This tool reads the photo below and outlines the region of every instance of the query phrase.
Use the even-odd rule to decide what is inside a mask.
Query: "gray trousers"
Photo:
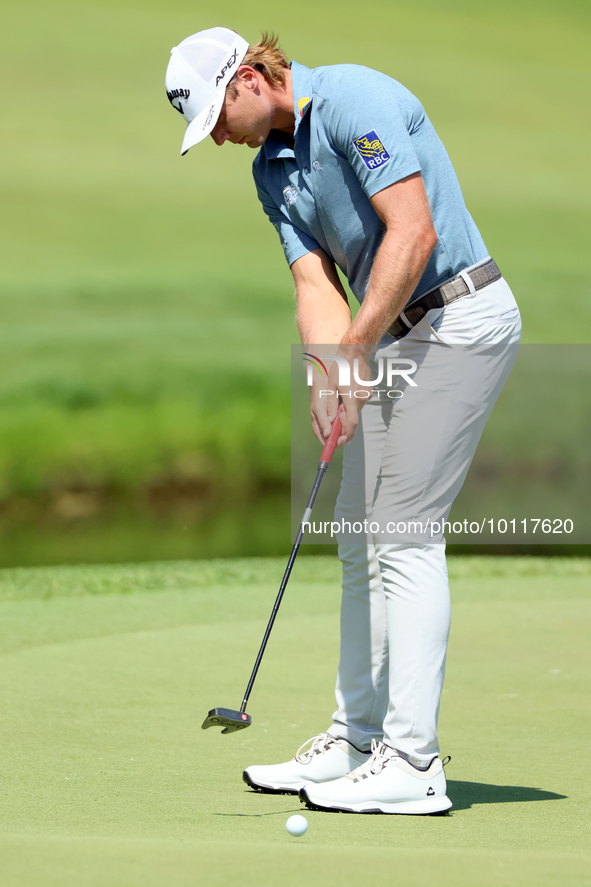
[[[439,753],[437,725],[450,623],[450,602],[443,533],[434,533],[434,526],[446,519],[465,478],[486,421],[515,361],[521,330],[519,311],[507,283],[502,279],[445,307],[431,312],[404,338],[379,348],[375,359],[394,357],[416,366],[409,378],[400,377],[397,387],[403,394],[389,398],[385,384],[363,408],[356,437],[344,450],[343,477],[334,517],[342,526],[370,519],[371,532],[343,532],[339,537],[339,555],[343,569],[343,592],[341,614],[341,648],[336,690],[337,707],[329,732],[367,750],[373,738],[384,741],[421,767]]]

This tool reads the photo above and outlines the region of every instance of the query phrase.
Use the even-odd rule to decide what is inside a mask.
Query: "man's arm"
[[[302,341],[312,352],[314,344],[340,343],[339,353],[347,357],[351,363],[357,356],[362,378],[371,378],[363,372],[373,348],[402,310],[416,288],[437,241],[422,177],[416,173],[382,190],[371,198],[372,205],[386,227],[384,237],[375,258],[368,287],[361,307],[353,323],[344,291],[332,262],[322,250],[315,250],[293,263],[291,267],[296,287],[298,327]],[[324,441],[330,431],[330,424],[337,411],[336,398],[319,398],[318,393],[320,386],[314,386],[312,393],[312,427],[319,440]],[[364,399],[344,396],[343,403],[345,414],[342,418],[344,434],[339,443],[350,442],[354,436]]]
[[[317,345],[338,346],[351,324],[351,314],[347,298],[333,262],[322,249],[317,249],[303,256],[291,265],[297,302],[297,325],[302,343],[310,353],[317,353]],[[329,386],[315,374],[311,395],[312,430],[322,444],[330,433],[332,421],[336,415],[338,407],[336,398],[321,398],[319,392],[321,388]],[[344,436],[339,443],[346,441]]]
[[[342,343],[377,344],[392,323],[397,318],[417,286],[437,241],[437,237],[432,220],[428,200],[420,173],[416,173],[376,193],[371,199],[374,209],[387,228],[373,264],[369,284],[361,307],[352,325],[342,339]]]
[[[354,321],[342,338],[339,352],[353,364],[354,358],[358,359],[361,378],[370,378],[368,363],[371,353],[389,327],[401,312],[416,288],[437,242],[437,237],[432,220],[428,200],[420,173],[415,173],[376,193],[371,199],[371,203],[386,228],[384,236],[373,263],[369,282],[363,302]],[[347,443],[354,437],[363,400],[349,397],[344,399],[345,413],[342,420]]]

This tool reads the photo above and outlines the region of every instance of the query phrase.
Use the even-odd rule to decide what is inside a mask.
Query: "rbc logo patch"
[[[362,136],[353,140],[353,144],[364,161],[367,167],[371,170],[379,168],[389,161],[391,158],[377,134],[375,130],[372,130]]]

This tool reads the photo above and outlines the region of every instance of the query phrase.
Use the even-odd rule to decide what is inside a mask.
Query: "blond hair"
[[[280,88],[285,83],[286,71],[291,66],[286,55],[278,44],[279,38],[272,33],[263,32],[258,43],[249,47],[246,54],[241,63],[243,65],[249,65],[259,72],[273,88]],[[227,88],[231,98],[235,98],[237,94],[237,74],[235,74]]]

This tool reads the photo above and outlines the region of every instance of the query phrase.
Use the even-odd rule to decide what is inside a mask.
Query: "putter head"
[[[202,729],[207,729],[214,726],[223,727],[222,734],[229,734],[247,728],[251,723],[251,717],[247,714],[239,711],[222,708],[213,708],[208,714],[202,725]]]

